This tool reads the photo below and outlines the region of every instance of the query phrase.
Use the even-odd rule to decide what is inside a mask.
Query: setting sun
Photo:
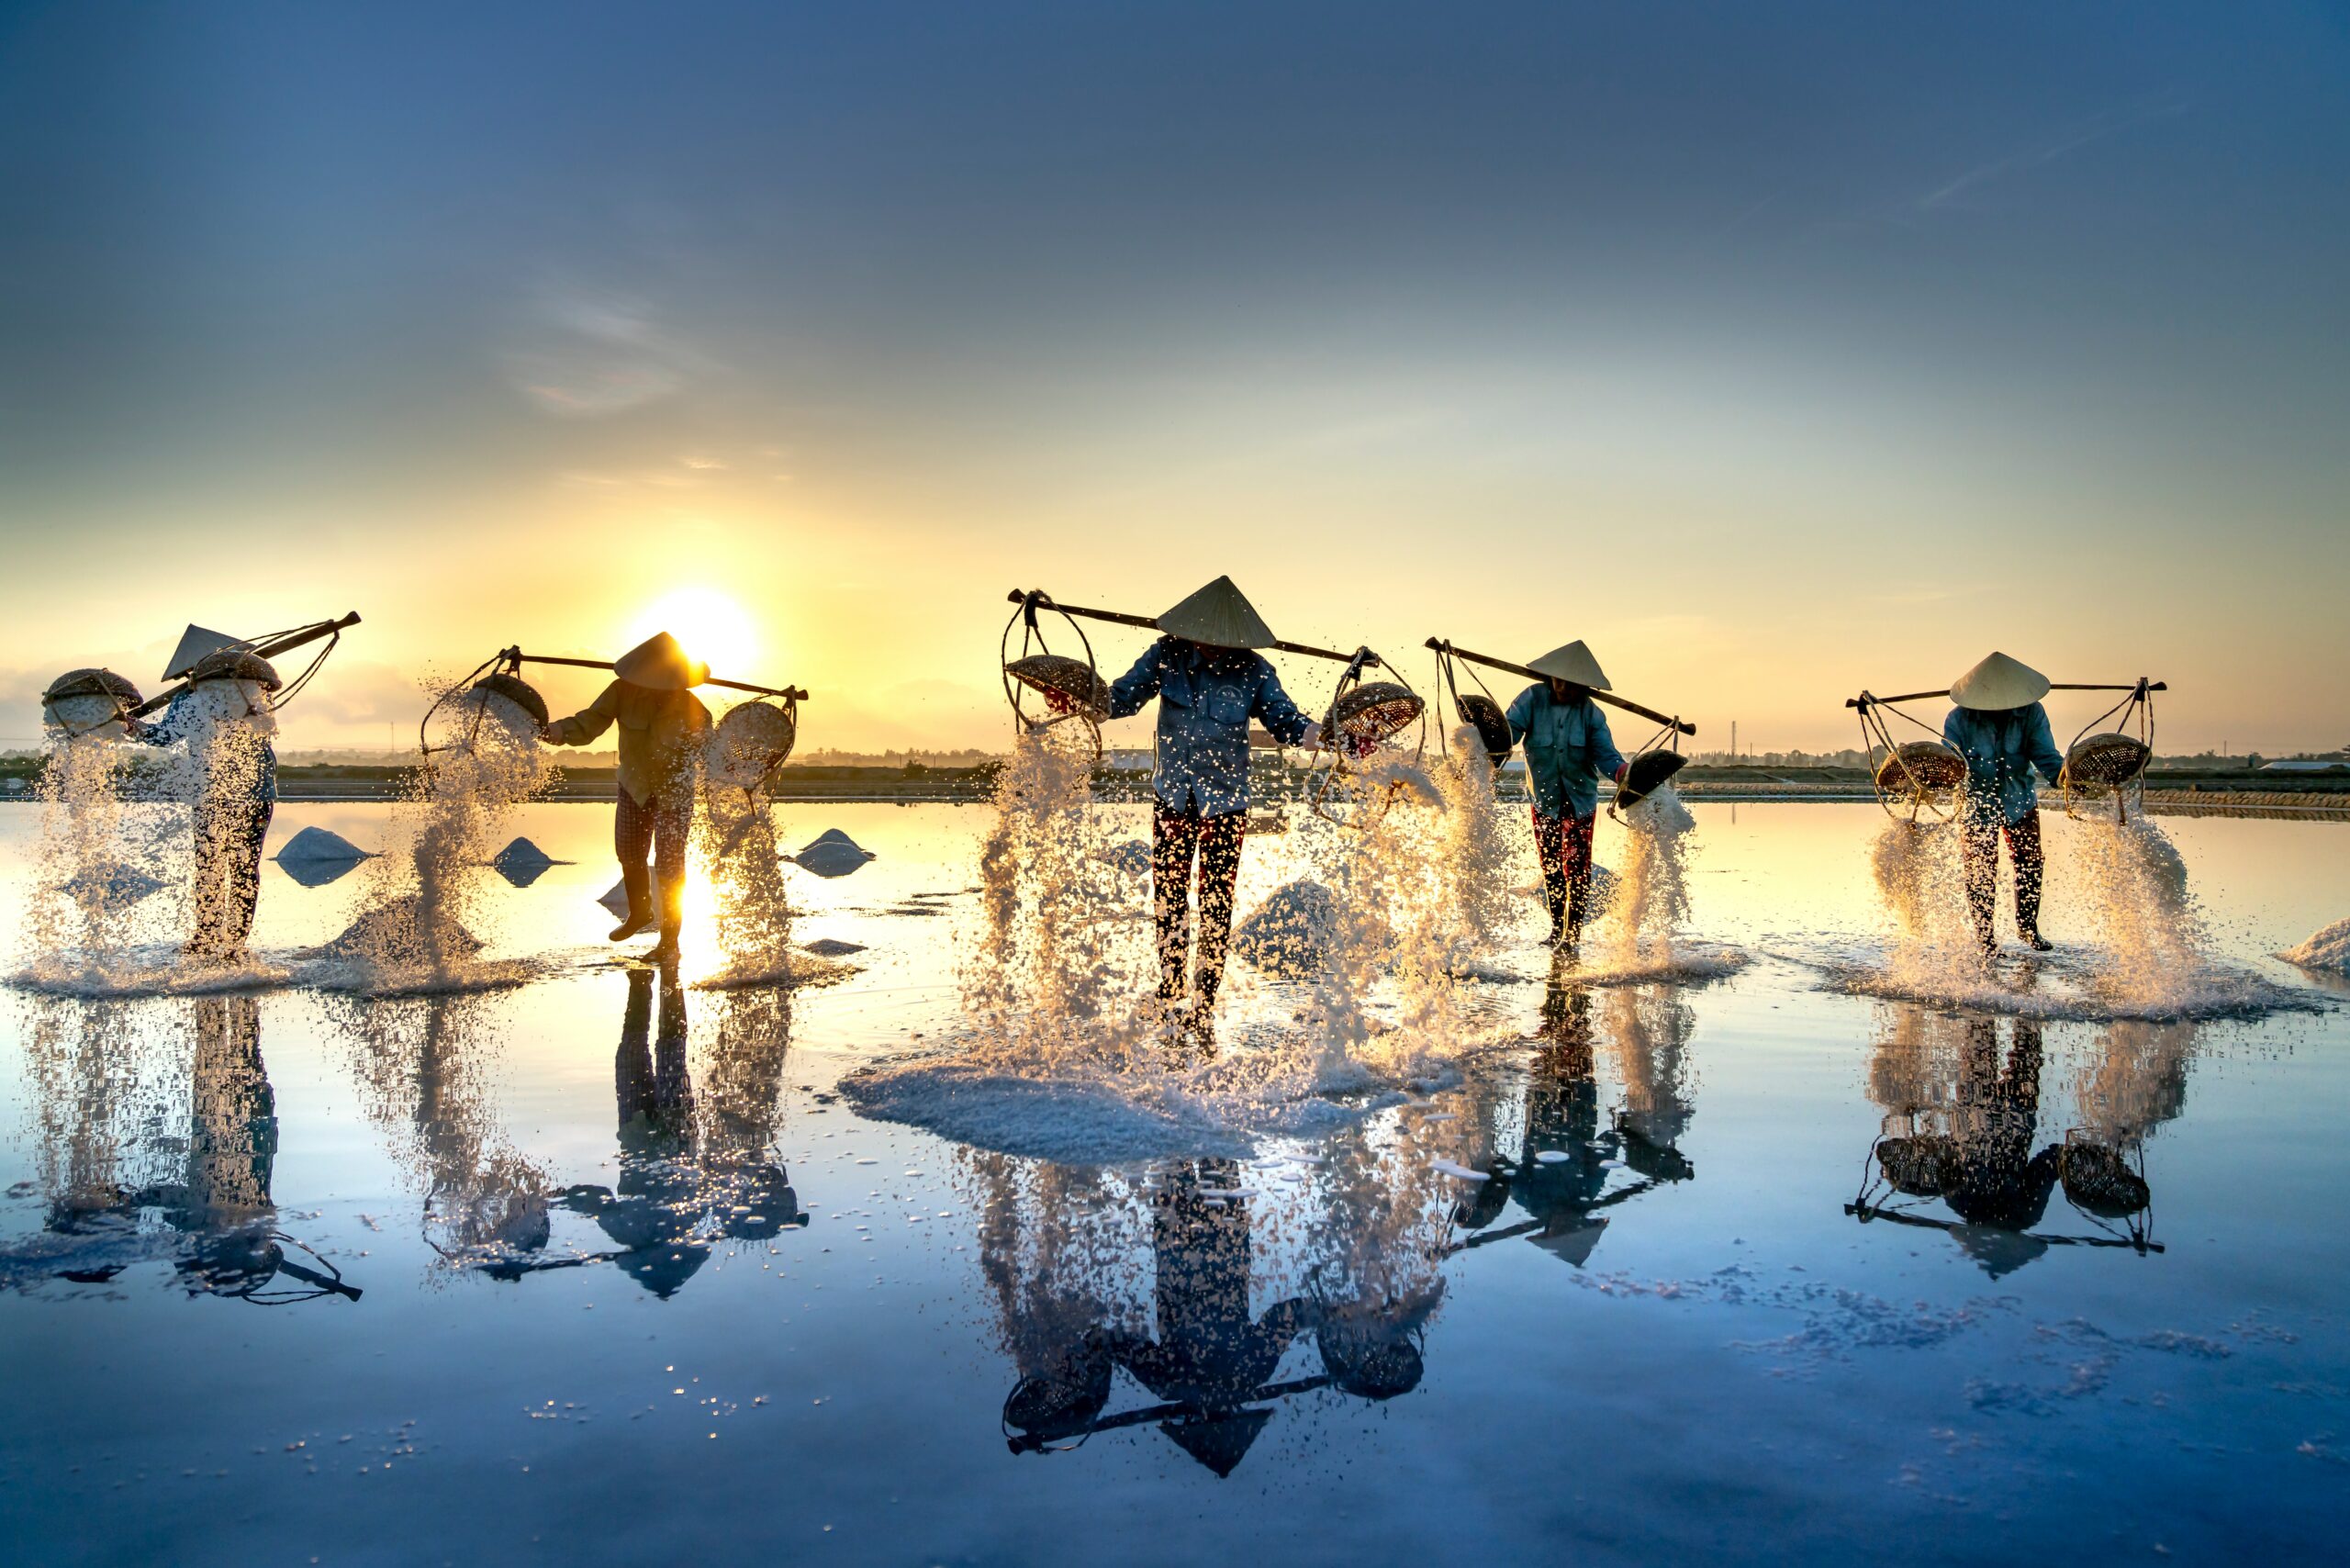
[[[752,666],[761,648],[752,618],[733,598],[717,589],[699,586],[675,589],[646,609],[633,622],[625,641],[630,646],[663,630],[671,633],[693,657],[708,662],[713,674],[734,679],[757,679]]]

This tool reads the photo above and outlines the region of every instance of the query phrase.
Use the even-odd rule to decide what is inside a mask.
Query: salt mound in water
[[[842,830],[831,829],[819,835],[790,858],[802,868],[821,877],[836,878],[850,874],[875,857],[873,852],[864,849]]]
[[[164,881],[128,863],[85,869],[62,885],[60,890],[78,902],[86,903],[101,899],[118,907],[140,901],[165,887]]]
[[[1245,960],[1264,972],[1283,978],[1302,978],[1321,970],[1338,931],[1339,913],[1334,894],[1320,883],[1301,879],[1281,886],[1239,924],[1233,936],[1233,949]]]
[[[2297,946],[2280,955],[2286,961],[2301,968],[2350,974],[2350,918],[2325,926]]]
[[[413,896],[370,908],[335,938],[313,950],[308,957],[364,960],[376,963],[419,952],[423,945],[420,931],[428,915],[422,898]],[[453,923],[443,922],[433,935],[442,954],[468,958],[481,951],[485,943]]]
[[[282,865],[352,862],[372,857],[371,854],[336,833],[315,826],[304,828],[288,840],[274,858]]]
[[[549,868],[558,863],[527,837],[518,836],[492,857],[490,864],[508,882],[519,888],[527,888]]]

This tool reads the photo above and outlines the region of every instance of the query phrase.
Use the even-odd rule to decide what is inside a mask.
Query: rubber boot
[[[621,866],[622,879],[629,908],[627,915],[609,934],[608,940],[618,942],[651,927],[655,920],[649,868],[642,864]]]
[[[673,884],[660,887],[659,938],[648,956],[659,960],[674,960],[678,955],[683,916],[684,881],[682,876]]]

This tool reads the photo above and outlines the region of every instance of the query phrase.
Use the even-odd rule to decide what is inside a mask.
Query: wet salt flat
[[[610,961],[608,812],[524,806],[507,822],[556,863],[465,874],[485,989],[371,997],[307,952],[352,925],[370,878],[265,866],[254,969],[229,990],[154,995],[155,983],[17,986],[0,1003],[7,1140],[0,1146],[0,1529],[28,1562],[668,1561],[768,1551],[846,1562],[1181,1561],[1243,1551],[1303,1562],[1498,1557],[2006,1560],[2026,1552],[2329,1559],[2350,1511],[2344,983],[2274,958],[2350,910],[2350,827],[2322,822],[2165,818],[2201,913],[2192,964],[2084,900],[2085,829],[2052,820],[2048,959],[1953,973],[1902,961],[1871,869],[1884,819],[1872,805],[1697,805],[1685,935],[1669,963],[1589,950],[1583,969],[1552,969],[1526,896],[1484,912],[1496,938],[1442,974],[1344,988],[1233,963],[1217,1061],[1162,1066],[1127,1019],[1146,883],[1122,845],[1148,833],[1141,809],[1103,807],[1074,869],[1111,922],[1083,957],[1129,1070],[1022,1072],[979,1018],[1007,909],[989,908],[986,807],[779,807],[775,841],[794,849],[835,828],[873,855],[787,867],[798,985],[723,984],[717,891],[697,882],[677,980]],[[1311,869],[1320,829],[1251,841],[1241,917]],[[39,812],[0,811],[6,930],[28,930]],[[385,807],[284,805],[268,852],[312,826],[382,848]],[[1353,866],[1360,885],[1407,895],[1412,868]],[[1509,842],[1506,885],[1531,881],[1531,853]],[[1623,830],[1602,821],[1599,859],[1621,864]]]

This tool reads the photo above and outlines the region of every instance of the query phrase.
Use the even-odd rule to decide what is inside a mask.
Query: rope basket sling
[[[2153,756],[2154,721],[2150,683],[2142,678],[2119,704],[2087,723],[2068,747],[2059,780],[2068,815],[2074,815],[2076,799],[2111,794],[2118,821],[2127,821],[2129,794],[2133,785],[2142,792],[2143,777]],[[2098,728],[2119,716],[2121,727],[2107,730]]]
[[[1362,811],[1371,811],[1371,822],[1383,815],[1402,786],[1393,781],[1367,794],[1339,781],[1408,728],[1419,726],[1413,756],[1416,762],[1426,754],[1426,701],[1401,680],[1361,681],[1364,667],[1382,662],[1367,647],[1360,648],[1339,678],[1322,722],[1323,746],[1311,769],[1315,776],[1308,790],[1309,809],[1324,819],[1341,825],[1362,823]]]
[[[1101,725],[1108,717],[1110,692],[1108,683],[1101,677],[1089,638],[1076,618],[1060,610],[1042,589],[1024,594],[1004,629],[1000,644],[1002,688],[1020,735],[1036,734],[1073,720],[1087,733],[1096,761],[1102,754]],[[1082,659],[1053,653],[1037,616],[1040,609],[1058,614],[1077,638],[1084,655]],[[1046,717],[1030,713],[1023,700],[1028,691],[1042,697]],[[1019,654],[1012,653],[1012,633],[1016,626],[1022,632]]]
[[[1464,694],[1458,689],[1455,658],[1440,648],[1438,654],[1438,683],[1452,695],[1455,711],[1460,722],[1474,730],[1492,767],[1498,769],[1508,761],[1514,745],[1505,708],[1485,687],[1472,666],[1468,670],[1479,689]]]
[[[1925,724],[1889,701],[1863,692],[1850,704],[1858,710],[1864,753],[1872,758],[1871,784],[1877,801],[1888,816],[1916,821],[1922,812],[1946,822],[1954,809],[1956,795],[1967,779],[1967,767],[1964,757]],[[1888,710],[1928,734],[1928,739],[1896,742],[1882,715]]]
[[[442,692],[427,710],[419,725],[420,755],[428,757],[439,752],[472,750],[477,743],[482,726],[503,705],[509,704],[532,723],[532,734],[549,722],[549,710],[543,696],[520,675],[501,652]],[[442,744],[433,744],[433,722],[445,711],[451,718]]]

